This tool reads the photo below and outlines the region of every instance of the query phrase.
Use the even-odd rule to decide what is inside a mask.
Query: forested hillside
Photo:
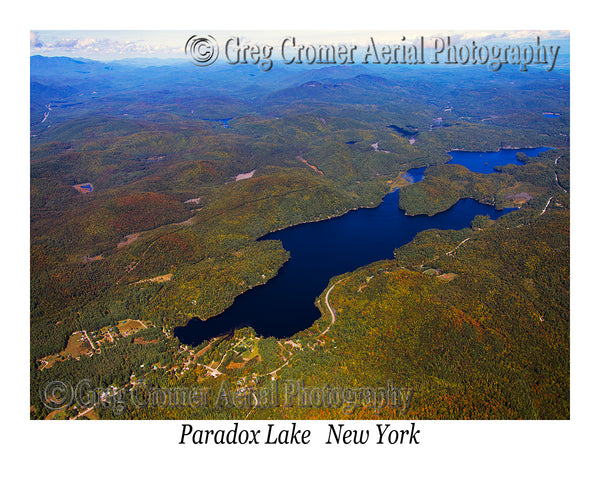
[[[76,382],[86,378],[105,392],[125,392],[142,380],[158,386],[217,388],[225,380],[245,392],[270,382],[302,379],[308,385],[385,387],[389,379],[414,391],[409,418],[569,418],[569,75],[534,71],[526,75],[508,69],[498,76],[484,70],[474,73],[353,68],[297,69],[267,72],[259,80],[249,68],[207,71],[181,64],[147,68],[63,58],[31,57],[31,339],[31,418],[46,418],[51,411],[39,391],[52,380]],[[467,231],[427,231],[396,252],[395,259],[366,266],[331,280],[329,301],[338,318],[332,324],[324,293],[315,300],[323,315],[312,327],[288,339],[262,338],[246,327],[193,348],[180,344],[172,330],[194,318],[208,319],[227,309],[238,295],[273,278],[290,257],[279,241],[257,241],[267,233],[293,225],[338,216],[356,208],[377,206],[402,174],[415,167],[427,167],[423,181],[400,187],[400,206],[408,215],[437,214],[465,197],[500,208],[522,207],[495,222],[479,217]],[[136,408],[129,402],[123,412],[95,406],[90,418],[334,418],[347,415],[339,409],[282,408],[208,409]],[[474,173],[459,165],[446,165],[451,150],[487,150],[533,145],[555,149],[489,174]],[[378,412],[360,406],[350,414],[357,418],[398,416],[394,408]],[[71,408],[60,411],[66,418],[79,415]],[[553,119],[541,114],[549,111],[561,114]]]

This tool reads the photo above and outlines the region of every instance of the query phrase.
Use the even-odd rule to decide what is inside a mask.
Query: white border
[[[5,335],[2,366],[7,374],[2,395],[10,401],[2,409],[9,422],[3,434],[14,454],[8,454],[8,462],[21,471],[43,475],[84,475],[89,478],[125,477],[169,478],[175,474],[199,478],[211,473],[232,477],[326,478],[326,471],[336,478],[386,475],[403,476],[482,478],[526,477],[549,478],[568,477],[572,470],[587,467],[594,473],[597,439],[586,433],[596,428],[598,390],[594,343],[598,334],[598,312],[593,302],[595,279],[583,271],[598,272],[594,230],[588,226],[596,221],[591,213],[598,162],[591,142],[599,136],[592,130],[597,112],[596,79],[592,70],[598,61],[596,26],[591,23],[592,11],[582,12],[574,5],[561,2],[528,3],[513,0],[498,2],[393,2],[346,2],[329,5],[321,1],[217,3],[193,2],[167,4],[155,1],[129,3],[111,0],[103,2],[36,2],[22,6],[16,17],[5,11],[3,75],[3,103],[2,128],[5,145],[4,163],[9,173],[3,194],[5,210],[3,253],[9,260],[3,284]],[[326,447],[317,441],[303,448],[239,448],[178,446],[181,422],[32,422],[28,420],[29,364],[28,206],[29,158],[28,85],[29,30],[44,29],[285,29],[396,30],[503,29],[571,29],[572,113],[572,238],[571,421],[493,422],[417,422],[423,434],[421,446]],[[321,422],[309,422],[315,439],[328,428]],[[355,428],[365,428],[365,423],[357,423]]]

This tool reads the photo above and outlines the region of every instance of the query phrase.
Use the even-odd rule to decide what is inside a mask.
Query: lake
[[[540,147],[536,148],[510,149],[502,149],[497,152],[483,152],[453,151],[449,152],[452,158],[447,164],[457,164],[462,165],[474,172],[483,173],[494,173],[494,166],[501,166],[509,164],[522,164],[522,162],[518,161],[516,155],[519,152],[526,154],[527,156],[536,157],[539,153],[553,149],[549,147]]]
[[[229,128],[228,122],[234,118],[227,118],[225,119],[202,119],[205,121],[210,121],[221,122],[225,128]]]
[[[419,167],[421,168],[416,168],[410,169],[405,173],[401,175],[401,177],[407,180],[411,183],[415,183],[420,181],[424,178],[424,173],[427,167]]]
[[[411,241],[418,232],[428,229],[461,229],[469,226],[475,215],[489,215],[493,220],[512,210],[497,211],[491,206],[480,204],[473,200],[463,199],[448,210],[431,217],[425,216],[407,216],[398,206],[398,190],[386,195],[379,207],[354,210],[342,216],[323,221],[297,225],[265,236],[260,240],[279,240],[292,256],[273,279],[244,293],[236,298],[232,306],[220,314],[207,320],[191,319],[186,326],[176,328],[174,333],[183,344],[195,345],[241,326],[251,326],[260,335],[281,338],[290,336],[309,327],[321,316],[314,303],[317,297],[324,291],[332,277],[380,260],[393,258],[394,249]]]

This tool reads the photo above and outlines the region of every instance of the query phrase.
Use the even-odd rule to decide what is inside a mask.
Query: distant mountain
[[[381,77],[370,74],[361,74],[356,76],[345,81],[344,83],[348,85],[354,85],[362,87],[371,87],[377,86],[390,87],[394,87],[398,86],[398,83]]]
[[[369,72],[367,68],[361,65],[336,65],[320,68],[310,69],[302,73],[294,73],[293,78],[295,83],[304,83],[312,81],[333,81],[351,78],[361,74],[365,74]]]
[[[185,58],[153,58],[142,57],[138,58],[130,58],[114,60],[106,63],[109,65],[121,65],[141,67],[156,66],[175,66],[183,64],[189,64],[189,61]]]
[[[38,76],[61,75],[75,75],[73,74],[85,75],[96,74],[103,71],[110,70],[110,66],[101,62],[87,59],[78,59],[67,57],[47,57],[38,55],[30,56],[30,71],[32,77]]]
[[[31,55],[30,58],[30,65],[32,68],[37,67],[63,66],[67,64],[73,64],[80,65],[88,63],[95,62],[88,59],[77,59],[69,57],[62,56],[50,57],[39,55]]]
[[[371,103],[377,98],[381,100],[388,99],[396,99],[406,93],[402,87],[397,83],[378,76],[363,74],[340,80],[309,81],[297,86],[282,89],[269,95],[265,99],[265,103],[273,103],[303,101],[323,101],[339,103]]]

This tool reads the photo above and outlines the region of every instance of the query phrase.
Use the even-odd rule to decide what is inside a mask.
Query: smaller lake
[[[517,153],[523,153],[530,157],[536,157],[539,153],[553,149],[549,147],[540,147],[536,148],[510,149],[502,149],[497,152],[481,152],[453,151],[449,152],[452,158],[447,164],[456,164],[464,166],[471,171],[481,173],[493,173],[496,166],[502,166],[510,164],[523,164],[517,158]]]
[[[543,115],[544,117],[549,118],[556,118],[560,117],[560,114],[558,113],[544,112]]]
[[[229,128],[228,122],[234,118],[227,118],[225,119],[203,119],[203,121],[208,121],[221,122],[225,128]]]
[[[401,175],[401,177],[407,180],[411,183],[415,183],[419,182],[423,179],[424,175],[424,173],[427,167],[422,167],[418,168],[414,168],[409,170],[405,173]]]

